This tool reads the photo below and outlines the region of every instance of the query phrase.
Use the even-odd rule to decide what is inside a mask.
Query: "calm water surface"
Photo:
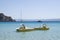
[[[46,31],[40,31],[42,30],[37,31],[25,32],[16,32],[16,28],[20,26],[19,25],[22,23],[18,22],[0,22],[0,40],[60,40],[60,22],[39,22],[41,23],[37,22],[29,22],[31,23],[27,22],[24,22],[25,26],[33,28],[35,27],[39,27],[43,24],[46,23],[44,24],[48,24],[47,25],[50,29]]]

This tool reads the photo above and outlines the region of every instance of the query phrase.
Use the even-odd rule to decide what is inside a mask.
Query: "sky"
[[[57,18],[60,18],[60,0],[0,0],[0,13],[4,13],[5,15],[10,16],[14,19],[57,19]],[[21,14],[22,13],[22,15]],[[22,16],[22,17],[21,17]]]

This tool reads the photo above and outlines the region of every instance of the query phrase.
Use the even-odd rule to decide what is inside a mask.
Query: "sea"
[[[60,40],[60,22],[56,22],[58,21],[54,22],[21,22],[23,23],[20,22],[0,22],[0,40]],[[44,30],[46,31],[42,30],[39,30],[27,32],[18,32],[17,33],[16,28],[20,27],[20,23],[21,25],[22,23],[27,27],[33,28],[38,27],[40,27],[44,24],[46,24],[49,29],[50,30]]]

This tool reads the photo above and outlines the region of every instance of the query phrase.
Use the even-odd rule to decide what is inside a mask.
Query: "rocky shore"
[[[16,21],[9,16],[4,15],[4,13],[0,13],[0,22],[14,22]]]

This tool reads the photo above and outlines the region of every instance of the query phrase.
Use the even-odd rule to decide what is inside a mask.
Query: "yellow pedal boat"
[[[17,32],[28,32],[26,31],[30,32],[28,31],[40,30],[49,30],[49,28],[47,28],[44,24],[43,27],[33,28],[27,28],[23,25],[22,27],[16,29]]]

